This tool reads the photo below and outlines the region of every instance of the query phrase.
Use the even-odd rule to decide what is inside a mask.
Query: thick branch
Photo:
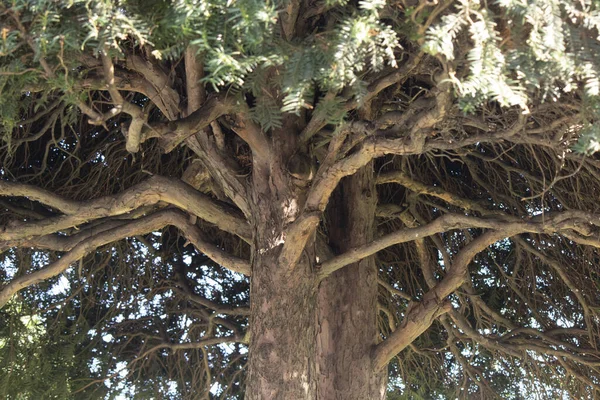
[[[501,142],[517,135],[525,127],[526,119],[523,115],[519,115],[517,121],[509,128],[505,130],[495,131],[486,130],[484,134],[470,136],[461,140],[449,140],[445,137],[435,138],[428,137],[435,125],[445,117],[451,105],[451,97],[447,90],[436,89],[432,92],[436,95],[435,100],[425,101],[434,104],[431,108],[427,109],[416,108],[415,114],[406,119],[402,115],[400,120],[391,120],[385,116],[380,120],[373,122],[354,122],[345,127],[343,131],[349,131],[355,136],[361,136],[365,138],[355,152],[331,165],[327,164],[319,170],[308,199],[307,204],[308,209],[319,209],[324,208],[332,191],[343,177],[353,174],[371,160],[386,155],[416,155],[438,150],[452,150],[466,147],[479,143],[492,143]],[[385,137],[390,131],[396,135],[403,132],[410,132],[402,137],[394,138]],[[403,123],[401,127],[397,127],[388,131],[381,129],[390,125],[395,125],[399,122]]]
[[[370,127],[362,124],[355,124],[353,131],[363,130],[365,136],[370,136],[362,143],[357,151],[349,156],[340,160],[324,170],[319,170],[311,189],[308,195],[305,208],[309,210],[324,210],[331,194],[341,179],[354,173],[367,164],[373,159],[387,154],[404,155],[412,155],[420,153],[422,148],[409,138],[389,139],[374,136]]]
[[[238,173],[239,168],[233,159],[223,154],[225,146],[225,139],[217,121],[210,122],[212,130],[214,141],[209,137],[209,128],[201,129],[194,135],[187,138],[184,142],[199,158],[199,162],[194,169],[200,166],[208,172],[212,178],[220,187],[213,185],[212,191],[218,196],[223,192],[238,206],[245,216],[249,216],[249,206],[247,202],[246,188]],[[204,74],[203,63],[198,58],[197,49],[190,45],[185,51],[186,88],[188,96],[187,115],[199,110],[206,100],[206,91],[200,82]],[[195,180],[196,176],[191,178]]]
[[[376,253],[381,250],[394,245],[411,241],[455,229],[481,228],[498,229],[504,229],[507,227],[506,222],[482,219],[461,215],[451,214],[447,214],[433,221],[428,224],[413,228],[404,229],[384,236],[368,244],[353,249],[327,261],[320,265],[319,278],[322,279],[339,269]],[[523,229],[529,225],[524,224]]]
[[[145,234],[162,228],[167,225],[175,225],[196,248],[221,265],[236,272],[249,274],[250,266],[248,262],[228,254],[224,252],[216,246],[204,241],[197,227],[190,223],[187,216],[175,210],[164,210],[151,215],[111,229],[106,230],[80,242],[57,261],[32,273],[15,278],[0,290],[0,308],[2,308],[15,293],[24,288],[58,275],[63,272],[72,264],[99,247],[128,237]]]
[[[110,118],[122,111],[128,114],[133,118],[127,130],[126,139],[126,149],[131,153],[136,153],[139,149],[141,141],[141,134],[142,128],[146,122],[147,116],[141,106],[126,102],[115,85],[115,70],[114,65],[106,53],[101,56],[105,79],[112,101],[115,106],[115,110],[109,113]],[[92,123],[102,123],[105,121],[89,121]]]
[[[142,131],[143,140],[152,137],[158,137],[161,143],[163,150],[167,153],[171,151],[186,139],[194,135],[201,130],[207,127],[219,117],[233,111],[235,107],[235,102],[230,98],[222,95],[220,96],[213,96],[206,101],[203,106],[186,117],[178,120],[167,123],[156,124]]]
[[[283,11],[280,12],[280,21],[284,38],[288,41],[290,41],[294,38],[295,32],[296,22],[298,18],[301,5],[301,0],[291,0],[287,2],[287,3]]]
[[[315,212],[323,212],[333,191],[341,179],[354,173],[366,165],[374,158],[387,154],[415,154],[415,150],[412,145],[414,141],[403,139],[379,139],[369,138],[361,145],[361,149],[355,153],[331,165],[326,161],[317,172],[317,176],[308,194],[303,213],[306,218],[300,218],[290,226],[289,231],[303,231],[296,246],[301,249],[305,248],[307,241],[314,233],[318,225],[318,219],[309,219],[309,215]],[[297,263],[298,258],[288,260],[292,266]],[[368,134],[369,127],[359,124],[361,129],[366,129],[365,134]],[[302,253],[296,252],[297,257]]]
[[[110,229],[81,242],[55,262],[32,273],[15,278],[0,290],[0,308],[4,307],[11,297],[20,290],[29,286],[58,275],[63,272],[72,264],[97,248],[104,245],[126,237],[150,232],[161,228],[168,224],[172,212],[162,212],[151,216],[142,218],[124,226]]]
[[[179,105],[180,99],[178,93],[172,87],[172,83],[167,74],[158,65],[135,54],[128,54],[126,58],[126,67],[142,75],[146,81],[154,88],[155,95],[149,98],[158,106],[163,105],[165,109],[163,112],[169,120],[174,120],[178,115],[180,111]]]
[[[140,93],[144,95],[154,103],[168,120],[176,120],[179,112],[179,97],[176,92],[169,88],[156,87],[150,82],[143,77],[134,72],[119,69],[114,72],[115,79],[114,86],[119,90]],[[76,87],[83,89],[106,90],[105,82],[103,77],[98,77],[89,75],[80,82],[76,82]]]
[[[211,141],[205,130],[199,131],[195,136],[186,139],[187,146],[196,153],[215,181],[219,183],[227,197],[229,197],[248,219],[251,215],[250,206],[248,202],[248,195],[247,184],[243,178],[238,173],[238,167],[233,159],[222,153],[214,141]]]
[[[385,340],[375,347],[373,355],[375,366],[379,369],[384,368],[390,360],[428,329],[436,318],[452,310],[451,304],[445,298],[457,289],[464,283],[468,266],[474,256],[495,242],[514,233],[509,233],[494,231],[489,231],[476,239],[460,251],[454,261],[451,269],[444,279],[432,289],[425,294],[422,301],[409,308],[400,327]]]
[[[537,217],[527,221],[508,217],[504,220],[498,219],[487,219],[455,214],[447,214],[442,216],[426,225],[398,231],[384,236],[368,244],[351,250],[327,261],[320,266],[319,277],[322,279],[338,269],[358,261],[390,246],[441,233],[449,230],[458,229],[481,228],[492,229],[500,239],[522,233],[552,233],[570,229],[576,229],[588,232],[590,224],[596,225],[600,223],[599,217],[594,214],[588,214],[577,211],[568,211],[563,213],[547,214],[543,218]]]
[[[295,266],[297,262],[300,258],[304,250],[304,246],[298,246],[297,243],[307,243],[313,232],[312,227],[320,222],[320,213],[314,213],[301,215],[295,223],[286,231],[285,243],[279,258],[279,264],[285,266]]]
[[[251,148],[254,162],[258,162],[267,163],[273,158],[273,154],[270,142],[267,139],[265,135],[257,125],[244,114],[238,113],[236,117],[236,123],[231,127]]]
[[[203,63],[198,61],[198,50],[194,45],[189,45],[185,52],[186,89],[187,97],[187,115],[188,115],[199,109],[206,99],[206,92],[200,81],[204,76],[204,72]]]
[[[397,328],[387,339],[375,346],[373,354],[374,367],[378,370],[385,368],[391,359],[409,345],[426,330],[429,328],[435,319],[451,310],[453,306],[448,302],[444,302],[436,297],[435,291],[429,291],[421,302],[413,303],[408,309],[402,322]]]
[[[93,224],[93,225],[77,231],[77,233],[68,236],[52,234],[30,238],[26,238],[0,243],[0,253],[12,247],[24,247],[47,250],[65,252],[70,250],[82,241],[87,239],[104,231],[118,227],[127,223],[127,220],[112,219],[99,224]]]
[[[0,240],[12,240],[50,234],[68,228],[96,219],[128,213],[140,207],[155,204],[161,201],[174,205],[206,221],[214,224],[223,230],[237,235],[248,241],[251,236],[250,227],[239,214],[224,204],[220,204],[180,181],[158,176],[155,176],[119,194],[100,198],[86,202],[65,201],[61,205],[61,198],[48,192],[28,185],[4,182],[0,182],[0,195],[17,196],[26,196],[64,211],[67,215],[40,221],[14,223],[4,228],[0,235]]]
[[[39,202],[54,209],[62,212],[66,214],[75,214],[79,212],[81,208],[80,202],[69,200],[36,186],[29,185],[0,180],[0,196],[6,196],[25,197],[30,200]]]

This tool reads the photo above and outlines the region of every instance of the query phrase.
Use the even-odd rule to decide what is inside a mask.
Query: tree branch
[[[121,69],[116,69],[114,73],[115,80],[114,85],[118,90],[122,90],[140,93],[144,95],[154,103],[168,120],[176,120],[179,112],[179,95],[171,89],[169,92],[166,88],[156,88],[153,84],[137,73]],[[82,80],[74,85],[83,90],[87,89],[100,90],[106,90],[105,78],[92,75],[88,75]]]
[[[290,41],[294,38],[296,24],[301,6],[301,0],[290,0],[285,6],[284,10],[280,11],[280,23],[282,28],[283,36],[285,40]]]
[[[504,220],[500,219],[487,219],[455,214],[446,214],[427,224],[414,228],[405,229],[391,233],[363,246],[358,247],[331,259],[320,265],[319,278],[322,279],[344,266],[351,264],[393,245],[403,243],[455,229],[461,229],[480,228],[491,229],[495,232],[494,237],[499,237],[500,239],[522,233],[552,233],[575,228],[589,233],[589,224],[600,225],[599,215],[583,213],[578,211],[567,211],[562,213],[546,214],[543,219],[539,216],[527,221],[507,216]]]
[[[128,213],[140,207],[158,203],[160,201],[174,205],[206,221],[214,224],[224,231],[235,234],[248,241],[252,234],[249,226],[243,217],[226,205],[217,203],[207,196],[195,190],[186,184],[180,181],[158,176],[154,176],[149,179],[117,195],[104,197],[85,202],[79,202],[69,201],[44,190],[27,185],[0,181],[0,195],[9,196],[26,196],[42,203],[47,204],[67,213],[67,215],[50,218],[46,220],[16,223],[4,227],[0,234],[0,240],[13,240],[49,234],[87,222],[91,220]]]
[[[354,173],[367,164],[373,159],[387,154],[404,155],[420,154],[420,147],[415,145],[414,141],[409,138],[390,139],[382,138],[378,138],[373,135],[373,127],[368,124],[363,124],[353,123],[352,131],[363,131],[365,136],[368,136],[356,152],[338,161],[329,167],[324,169],[320,168],[308,194],[305,209],[310,210],[324,210],[331,194],[341,179]]]
[[[142,358],[151,353],[155,351],[160,349],[167,348],[176,351],[180,350],[199,349],[211,345],[227,343],[244,343],[244,339],[236,336],[227,336],[225,337],[215,337],[203,339],[197,342],[179,343],[162,343],[151,348],[147,351],[141,356],[138,358]]]
[[[451,310],[453,306],[448,302],[442,301],[435,296],[435,291],[433,290],[427,293],[421,302],[411,303],[402,322],[390,336],[374,347],[373,356],[373,362],[376,369],[380,370],[386,367],[390,360],[410,344],[427,329],[428,329],[435,319]]]
[[[219,95],[210,97],[203,106],[186,117],[172,122],[157,124],[143,130],[142,134],[143,140],[152,137],[158,137],[162,147],[165,153],[170,152],[187,138],[194,135],[201,130],[207,127],[219,117],[231,112],[235,109],[235,104],[234,100],[223,95]]]
[[[141,143],[141,135],[142,127],[146,124],[147,116],[143,109],[139,106],[126,101],[124,99],[115,85],[115,70],[114,65],[106,53],[102,53],[101,57],[106,84],[115,108],[109,113],[108,117],[114,116],[122,111],[130,115],[132,120],[126,132],[126,148],[128,152],[133,153],[137,152]],[[105,119],[99,121],[91,120],[90,123],[95,124],[100,124],[104,123]]]
[[[198,61],[198,49],[192,45],[188,45],[184,54],[186,78],[187,108],[187,115],[188,115],[199,109],[206,99],[206,92],[200,81],[204,76],[204,72],[203,63]]]
[[[231,127],[232,130],[249,145],[252,151],[254,162],[266,163],[273,159],[273,154],[271,145],[259,127],[251,120],[247,118],[246,113],[238,113],[236,116],[236,122]]]
[[[90,226],[78,231],[75,234],[67,236],[55,234],[51,234],[30,238],[24,238],[10,241],[0,242],[0,253],[12,247],[26,247],[38,249],[65,252],[70,250],[82,241],[107,230],[121,226],[127,223],[127,220],[122,220],[115,219],[108,220],[100,224]]]
[[[116,228],[110,229],[81,242],[55,262],[32,273],[15,278],[11,282],[4,286],[0,292],[0,309],[4,306],[13,295],[22,289],[47,279],[58,275],[63,272],[73,263],[101,246],[121,239],[125,237],[146,233],[159,229],[167,225],[173,211],[154,214],[148,217],[141,218],[129,224]]]
[[[492,212],[473,200],[463,198],[447,191],[437,186],[429,186],[415,180],[410,177],[406,174],[400,171],[394,171],[382,174],[377,177],[377,184],[396,183],[405,187],[418,194],[427,195],[439,198],[452,205],[468,210],[476,211],[482,214],[488,214]]]
[[[375,346],[373,355],[374,365],[379,369],[384,368],[389,362],[394,357],[430,327],[434,320],[440,316],[452,310],[452,306],[445,298],[461,286],[465,279],[468,265],[475,255],[497,241],[511,235],[511,233],[493,231],[489,231],[476,239],[460,251],[454,261],[450,270],[444,279],[424,295],[422,301],[415,303],[408,309],[402,322],[398,329],[382,342]]]
[[[186,215],[174,210],[164,210],[156,213],[104,231],[80,242],[55,262],[34,272],[16,278],[2,288],[0,292],[0,309],[4,306],[13,295],[22,289],[58,275],[66,270],[72,264],[101,246],[129,237],[148,233],[162,228],[167,225],[175,225],[196,248],[221,265],[236,272],[250,274],[250,266],[248,262],[228,254],[224,252],[216,246],[208,243],[202,239],[198,229],[190,223]]]
[[[186,144],[198,157],[201,165],[219,185],[218,190],[213,192],[218,196],[220,190],[237,205],[247,218],[251,215],[247,199],[247,190],[242,180],[240,180],[237,172],[239,168],[231,157],[224,156],[225,140],[220,128],[219,123],[215,120],[210,123],[215,141],[210,140],[208,127],[200,130],[194,135],[184,140]],[[188,97],[187,115],[199,110],[206,100],[206,91],[200,82],[204,74],[203,63],[198,59],[196,47],[190,45],[186,50],[185,55],[186,81],[186,89]]]
[[[250,206],[248,202],[248,192],[246,182],[239,178],[238,167],[233,159],[226,156],[208,136],[206,130],[201,130],[194,136],[186,139],[187,146],[196,153],[215,181],[220,184],[226,196],[231,199],[248,219],[251,215]]]
[[[167,74],[158,65],[135,54],[128,54],[126,57],[126,67],[134,71],[143,76],[147,90],[153,94],[149,97],[161,110],[166,117],[171,121],[176,119],[180,113],[180,97],[176,90],[173,89],[172,82]]]
[[[360,102],[355,99],[348,100],[344,106],[344,111],[350,111],[358,107],[362,103],[367,103],[385,89],[397,83],[402,82],[418,65],[424,56],[424,52],[420,52],[412,57],[400,68],[372,82],[367,88],[367,92]],[[318,132],[326,126],[326,120],[324,114],[316,113],[311,119],[300,135],[300,143],[306,143]],[[332,100],[336,94],[328,95]]]

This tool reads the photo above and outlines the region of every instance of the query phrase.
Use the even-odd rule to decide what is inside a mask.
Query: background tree
[[[600,245],[598,130],[599,9],[596,1],[382,1],[239,0],[179,1],[12,1],[0,5],[1,224],[0,237],[0,393],[9,398],[145,398],[348,399],[419,398],[596,398],[600,385],[598,249]]]

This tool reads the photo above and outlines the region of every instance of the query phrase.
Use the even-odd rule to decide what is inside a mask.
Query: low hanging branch
[[[460,251],[455,258],[446,276],[435,286],[424,295],[422,300],[417,303],[413,303],[409,307],[401,324],[390,336],[374,347],[373,358],[376,368],[381,369],[387,366],[390,360],[399,353],[430,327],[433,322],[440,316],[452,310],[452,306],[446,298],[452,293],[462,286],[466,279],[468,265],[476,255],[499,240],[520,233],[514,229],[503,232],[489,231],[476,239]]]
[[[248,262],[228,254],[217,247],[204,241],[196,227],[189,223],[187,216],[175,210],[165,210],[130,222],[124,225],[103,231],[91,237],[81,241],[57,261],[34,272],[16,278],[0,289],[0,308],[4,307],[13,295],[22,289],[58,275],[63,272],[78,260],[102,246],[128,237],[145,234],[161,229],[168,225],[173,225],[180,229],[188,241],[214,261],[235,272],[250,274],[250,266]]]
[[[464,229],[481,228],[492,229],[499,232],[534,233],[550,233],[576,229],[583,230],[589,234],[590,225],[600,226],[600,221],[598,215],[575,212],[566,212],[546,215],[542,218],[537,217],[526,223],[510,217],[505,220],[497,219],[487,219],[455,214],[447,214],[440,217],[426,225],[406,229],[391,233],[363,246],[351,250],[333,258],[321,264],[318,274],[319,278],[323,279],[344,266],[351,264],[391,246],[421,238],[456,229]]]
[[[247,240],[252,236],[248,225],[240,214],[225,204],[219,204],[207,196],[195,190],[183,182],[158,176],[153,176],[147,180],[117,195],[103,197],[89,201],[77,202],[69,201],[44,190],[27,185],[0,181],[0,196],[24,196],[62,211],[68,215],[54,217],[39,221],[15,222],[8,225],[0,234],[0,241],[10,241],[53,233],[85,223],[93,220],[125,214],[145,206],[156,204],[162,202],[176,206],[206,221],[214,224],[224,231],[235,234]]]

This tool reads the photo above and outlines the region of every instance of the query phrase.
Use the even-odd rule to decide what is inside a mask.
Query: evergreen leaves
[[[600,93],[599,69],[600,63],[599,53],[600,47],[599,37],[600,15],[597,2],[575,2],[564,0],[548,0],[532,2],[517,0],[499,0],[493,7],[477,0],[461,0],[453,12],[443,17],[439,23],[429,28],[426,34],[425,50],[432,54],[438,54],[453,62],[455,56],[455,46],[469,45],[470,49],[467,58],[468,75],[458,70],[460,77],[453,76],[452,81],[465,111],[472,111],[483,103],[493,99],[503,106],[518,106],[526,112],[530,101],[540,98],[546,101],[553,101],[565,93],[582,88],[582,95],[587,98],[597,98]],[[457,37],[464,30],[469,44]],[[590,120],[597,120],[600,115],[587,115]],[[499,27],[496,21],[502,21],[503,26]]]
[[[282,40],[277,29],[278,14],[282,6],[279,2],[256,0],[180,0],[173,2],[154,0],[148,2],[139,0],[105,1],[72,0],[32,2],[16,1],[11,8],[27,29],[27,38],[14,25],[4,29],[0,46],[0,68],[13,70],[17,73],[24,69],[43,69],[35,62],[42,57],[54,63],[64,65],[65,69],[57,72],[58,79],[46,81],[47,89],[70,93],[60,81],[69,74],[69,69],[80,67],[79,58],[67,56],[88,49],[95,55],[109,47],[116,54],[132,51],[131,46],[146,47],[158,59],[177,60],[190,42],[203,57],[206,75],[203,80],[215,90],[248,88],[254,71],[276,66],[281,74],[279,91],[285,96],[277,102],[278,112],[272,100],[262,100],[256,103],[253,115],[265,127],[277,127],[282,113],[297,113],[302,109],[313,109],[316,93],[346,89],[348,96],[361,97],[360,76],[370,71],[378,71],[386,65],[396,66],[396,52],[399,48],[397,34],[392,27],[381,21],[380,13],[387,3],[381,0],[361,1],[356,8],[351,7],[341,15],[338,22],[328,30],[309,35],[300,41],[289,43]],[[10,67],[20,55],[33,51],[34,60],[21,68]],[[18,112],[6,106],[4,113],[6,124]],[[11,85],[18,91],[27,83],[22,80]],[[335,2],[327,7],[340,7],[343,3]],[[34,48],[28,49],[24,42],[33,43]]]

